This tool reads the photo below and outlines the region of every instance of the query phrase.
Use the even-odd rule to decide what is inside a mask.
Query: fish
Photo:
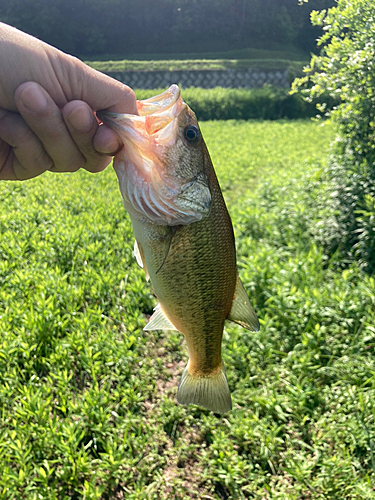
[[[259,331],[259,321],[240,279],[236,265],[236,253],[233,226],[214,169],[195,114],[183,100],[178,85],[173,85],[164,92],[151,98],[137,101],[138,115],[121,114],[103,110],[97,112],[98,118],[119,135],[125,147],[114,157],[113,166],[117,175],[124,205],[130,217],[135,238],[134,253],[138,263],[144,270],[159,303],[144,330],[176,330],[182,333],[187,343],[189,359],[177,388],[177,402],[183,405],[198,405],[220,415],[232,410],[232,401],[221,353],[221,347],[225,320],[230,320],[251,331]]]

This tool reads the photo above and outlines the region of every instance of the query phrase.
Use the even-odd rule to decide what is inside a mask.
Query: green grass
[[[268,49],[257,47],[241,49],[236,49],[228,51],[214,52],[185,53],[133,54],[106,54],[87,56],[82,56],[82,59],[93,61],[124,60],[153,61],[179,60],[224,59],[248,59],[265,60],[272,59],[277,60],[281,59],[299,61],[309,61],[310,55],[306,52],[291,45],[281,45],[275,42],[268,42]]]
[[[37,500],[100,499],[280,499],[375,499],[374,417],[375,413],[375,280],[361,273],[354,264],[340,272],[311,240],[310,227],[320,227],[313,203],[324,188],[323,171],[334,130],[330,126],[306,121],[274,122],[223,122],[201,123],[232,217],[236,233],[240,274],[261,320],[261,331],[252,334],[231,323],[226,324],[222,348],[235,409],[221,418],[197,407],[180,407],[176,402],[177,383],[187,359],[186,345],[178,332],[141,332],[155,301],[132,255],[133,240],[129,220],[123,209],[115,175],[111,169],[95,176],[82,171],[71,175],[47,174],[26,183],[0,183],[0,411],[0,498]]]

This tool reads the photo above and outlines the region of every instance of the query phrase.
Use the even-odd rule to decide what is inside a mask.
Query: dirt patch
[[[203,468],[192,458],[185,462],[184,467],[178,467],[176,463],[170,464],[167,468],[163,470],[163,475],[161,481],[161,486],[158,492],[159,498],[163,500],[167,498],[172,498],[175,500],[183,500],[190,499],[194,500],[203,499],[214,499],[206,487],[204,480],[202,479],[203,473]]]
[[[186,365],[186,361],[182,360],[178,362],[176,361],[167,363],[166,368],[169,373],[169,378],[167,375],[167,378],[158,380],[156,384],[157,389],[161,399],[167,393],[171,392],[171,389],[175,389],[177,390],[179,379]]]

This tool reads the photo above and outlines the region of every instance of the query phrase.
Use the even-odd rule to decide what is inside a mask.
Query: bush
[[[266,86],[260,89],[226,89],[219,87],[213,89],[191,88],[183,89],[182,94],[184,99],[195,112],[199,120],[258,119],[274,120],[284,118],[296,119],[313,117],[317,114],[316,103],[329,101],[329,107],[333,106],[336,101],[332,98],[323,96],[306,103],[301,94],[296,93],[291,96],[287,89],[280,89],[270,86]],[[164,91],[166,89],[156,89],[152,90],[136,90],[137,99],[144,99]]]
[[[312,13],[312,22],[316,25],[322,25],[325,33],[320,39],[321,55],[312,57],[310,67],[306,68],[307,76],[294,83],[294,89],[298,89],[303,85],[308,84],[310,88],[305,91],[310,100],[327,94],[332,98],[340,97],[340,104],[327,112],[339,125],[339,134],[328,175],[331,183],[332,206],[337,209],[337,213],[327,219],[326,231],[331,235],[327,250],[332,254],[338,249],[343,252],[344,257],[356,258],[369,273],[375,271],[375,232],[374,228],[375,210],[375,62],[375,20],[373,3],[366,0],[338,0],[336,8]]]

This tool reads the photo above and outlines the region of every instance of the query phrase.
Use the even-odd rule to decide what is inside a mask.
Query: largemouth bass
[[[135,256],[150,280],[159,303],[144,330],[177,330],[183,334],[188,346],[189,360],[179,383],[177,399],[180,404],[196,404],[218,413],[225,413],[232,408],[231,398],[221,354],[221,344],[225,319],[229,319],[252,331],[259,330],[259,322],[241,282],[236,267],[235,243],[232,225],[212,164],[195,115],[182,99],[177,85],[172,85],[166,92],[138,103],[139,116],[101,111],[97,113],[99,119],[119,134],[124,144],[124,149],[114,157],[114,163],[125,207],[130,216],[135,237]]]

